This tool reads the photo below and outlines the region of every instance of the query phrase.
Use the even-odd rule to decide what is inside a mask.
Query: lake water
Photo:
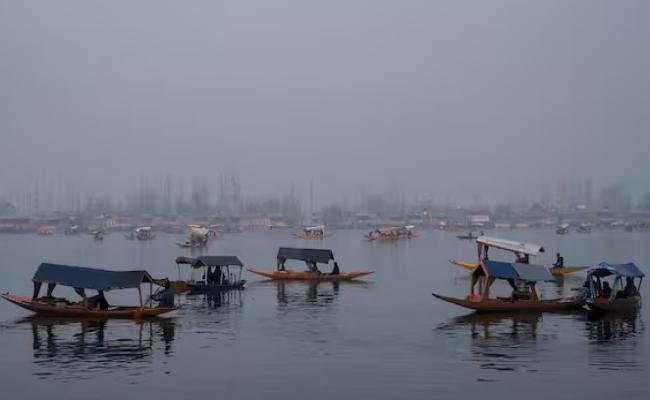
[[[456,239],[455,233],[426,231],[417,239],[395,243],[367,244],[361,231],[339,231],[323,242],[293,240],[287,231],[262,231],[227,235],[211,243],[207,254],[238,255],[248,267],[273,268],[278,246],[331,247],[343,270],[370,269],[377,271],[362,283],[318,284],[266,282],[246,272],[247,289],[216,298],[180,296],[181,309],[168,318],[140,323],[132,321],[82,321],[27,318],[29,313],[4,301],[0,303],[0,386],[6,397],[26,399],[62,398],[73,399],[138,398],[179,399],[191,396],[239,399],[330,399],[334,397],[356,399],[465,399],[474,396],[539,399],[646,399],[650,397],[649,369],[650,339],[646,332],[647,308],[636,318],[607,317],[593,320],[586,313],[529,315],[475,315],[462,308],[433,299],[431,291],[463,297],[469,289],[467,273],[449,264],[448,259],[476,259],[475,243]],[[175,256],[192,254],[173,245],[184,236],[161,234],[151,242],[127,241],[122,234],[110,234],[100,243],[87,236],[0,235],[0,291],[29,295],[32,290],[31,278],[39,263],[45,261],[119,269],[145,268],[156,276],[176,277]],[[531,262],[552,263],[556,251],[563,253],[566,265],[633,261],[645,271],[650,262],[650,234],[620,232],[598,232],[560,236],[545,230],[502,230],[489,234],[543,244],[548,252]],[[546,284],[542,291],[544,297],[572,296],[571,288],[582,284],[582,274],[555,284]],[[113,303],[138,302],[135,290],[109,292],[108,299]],[[490,252],[491,258],[510,260],[509,255]],[[650,298],[646,284],[641,291],[646,300]],[[56,294],[74,295],[57,287]]]

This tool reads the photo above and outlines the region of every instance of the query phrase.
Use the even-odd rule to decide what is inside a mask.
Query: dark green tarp
[[[243,263],[235,256],[201,256],[196,258],[193,264],[191,264],[195,267],[214,266],[243,266]]]
[[[147,271],[142,270],[128,271],[114,271],[84,267],[55,264],[43,263],[39,266],[33,278],[33,282],[55,284],[72,287],[107,291],[112,289],[137,288],[144,282],[153,282],[152,278]]]
[[[328,249],[316,249],[294,248],[281,247],[278,252],[277,259],[281,261],[289,259],[296,260],[300,260],[308,262],[313,262],[327,264],[329,261],[334,259],[332,250]]]

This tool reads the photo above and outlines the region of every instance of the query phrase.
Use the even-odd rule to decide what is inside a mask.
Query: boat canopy
[[[481,244],[485,246],[497,248],[503,250],[524,254],[535,256],[540,252],[544,252],[543,246],[538,245],[529,243],[513,241],[511,240],[492,237],[485,236],[481,236],[477,239],[477,243]]]
[[[642,278],[646,275],[633,263],[619,264],[610,264],[605,262],[601,262],[601,263],[591,268],[587,271],[588,276],[592,276],[602,277],[611,275],[615,275],[625,277],[638,278]]]
[[[147,271],[142,270],[126,271],[114,271],[84,267],[55,264],[43,263],[39,266],[32,280],[36,283],[46,283],[54,285],[62,285],[77,288],[91,289],[107,291],[112,289],[139,288],[141,284],[147,282],[156,283]]]
[[[148,226],[142,226],[144,227],[139,227],[135,229],[136,232],[145,231],[151,231],[152,229],[152,227]]]
[[[314,249],[281,247],[278,252],[277,257],[278,261],[282,262],[288,259],[327,264],[329,261],[334,259],[332,250],[328,249]]]
[[[324,225],[320,225],[316,226],[308,227],[304,228],[304,231],[310,232],[313,231],[324,231],[325,227]]]
[[[500,279],[515,279],[529,282],[546,281],[554,281],[553,277],[546,267],[541,265],[503,262],[500,261],[484,260],[482,264],[484,266],[488,276]]]
[[[201,256],[196,259],[192,266],[196,268],[201,267],[224,266],[238,266],[243,267],[243,263],[235,256]]]

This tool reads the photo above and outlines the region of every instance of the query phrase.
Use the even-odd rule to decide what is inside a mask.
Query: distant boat
[[[407,225],[405,226],[400,226],[379,228],[375,230],[370,232],[366,235],[366,239],[371,242],[375,241],[382,242],[387,242],[415,238],[419,236],[418,232],[415,230],[415,226],[411,225]]]
[[[569,224],[565,223],[557,226],[556,230],[556,234],[561,235],[568,234],[569,232]]]

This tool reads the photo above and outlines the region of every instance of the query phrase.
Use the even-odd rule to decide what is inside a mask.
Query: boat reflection
[[[181,297],[180,302],[182,309],[185,304],[186,305],[195,310],[200,309],[220,309],[239,308],[243,306],[243,295],[244,291],[240,290],[231,290],[227,291],[217,291],[199,294],[187,294],[184,298],[184,303]]]
[[[601,370],[638,370],[642,368],[640,363],[643,356],[639,354],[638,346],[646,329],[639,315],[596,314],[589,313],[585,321],[586,334],[589,341],[589,364]]]
[[[292,304],[307,305],[326,305],[334,303],[343,286],[354,287],[367,287],[371,284],[362,280],[340,281],[296,281],[266,280],[256,282],[250,286],[275,286],[275,295],[279,306],[284,306]]]
[[[536,358],[540,348],[544,343],[556,339],[553,335],[544,334],[540,335],[538,331],[543,319],[543,313],[472,313],[463,316],[454,318],[447,323],[437,328],[437,330],[443,332],[452,339],[454,343],[453,348],[461,350],[468,347],[462,346],[463,341],[467,339],[470,352],[470,360],[480,364],[480,368],[501,371],[512,371],[516,370],[535,371],[538,360]]]
[[[85,379],[93,375],[99,370],[105,373],[116,373],[129,364],[144,364],[154,352],[158,343],[162,343],[163,351],[166,356],[172,355],[172,345],[175,335],[175,324],[172,319],[162,318],[149,319],[141,321],[120,320],[68,319],[57,318],[29,317],[18,322],[22,324],[28,324],[31,328],[34,364],[43,368],[45,372],[36,373],[39,377],[61,380]]]

